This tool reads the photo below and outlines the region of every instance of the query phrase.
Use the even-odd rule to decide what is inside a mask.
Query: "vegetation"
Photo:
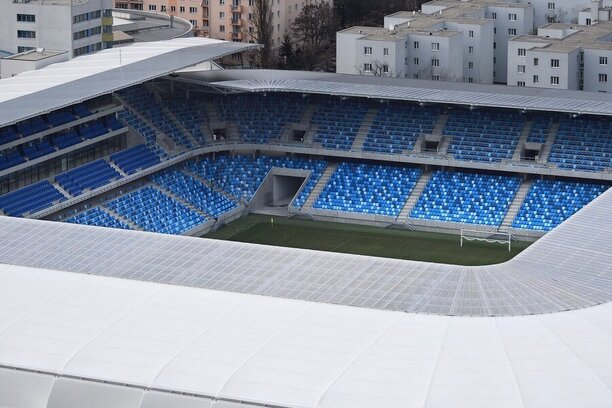
[[[455,235],[427,233],[393,229],[327,222],[319,222],[308,220],[273,217],[260,215],[250,215],[233,222],[215,232],[207,234],[205,238],[211,238],[252,243],[364,255],[442,263],[469,265],[481,265],[499,263],[510,259],[527,247],[528,243],[514,242],[512,252],[508,252],[506,245],[477,242],[466,242],[461,249],[459,237]]]

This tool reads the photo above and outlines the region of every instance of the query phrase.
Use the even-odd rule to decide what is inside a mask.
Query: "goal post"
[[[496,243],[500,244],[507,245],[509,253],[511,250],[512,236],[510,232],[504,231],[499,231],[495,232],[474,230],[468,229],[461,229],[460,247],[463,247],[465,241],[478,241],[490,243]]]

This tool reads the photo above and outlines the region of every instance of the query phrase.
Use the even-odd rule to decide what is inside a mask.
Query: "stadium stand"
[[[294,205],[298,208],[302,206],[327,166],[326,161],[308,159],[280,157],[276,158],[265,156],[260,156],[254,159],[249,156],[240,155],[235,157],[227,156],[221,156],[213,160],[208,158],[196,163],[187,163],[187,168],[235,197],[249,200],[262,182],[272,167],[290,168],[312,170],[311,175],[302,191],[294,201]]]
[[[520,179],[517,177],[460,172],[448,172],[438,171],[434,173],[411,213],[412,218],[451,222],[499,226],[505,215],[520,184]]]
[[[195,98],[188,100],[176,98],[171,100],[163,101],[164,105],[170,110],[186,129],[190,132],[192,137],[202,145],[206,143],[202,128],[208,121],[208,115],[203,100]]]
[[[107,203],[106,206],[137,225],[147,231],[169,234],[180,234],[196,227],[206,221],[206,217],[193,211],[184,205],[169,197],[151,186],[146,186]]]
[[[311,124],[316,126],[316,133],[314,139],[316,142],[320,143],[323,148],[342,150],[350,150],[359,129],[368,110],[368,103],[356,100],[347,100],[343,101],[336,98],[322,98],[317,101],[317,108],[312,117]]]
[[[443,134],[452,137],[448,151],[455,159],[469,161],[496,162],[512,157],[517,143],[524,126],[525,118],[517,113],[485,111],[454,111],[449,116]]]
[[[399,103],[395,104],[387,103],[380,108],[375,117],[364,142],[362,150],[376,152],[394,154],[401,154],[405,151],[412,150],[417,139],[420,134],[431,133],[438,118],[439,113],[439,109],[434,107],[423,108]]]
[[[306,105],[305,98],[286,95],[271,95],[263,97],[256,95],[240,95],[228,97],[220,97],[215,100],[220,109],[220,116],[223,120],[237,124],[242,140],[249,143],[267,143],[271,140],[277,140],[281,138],[283,130],[288,123],[299,122],[304,112]]]
[[[156,132],[144,121],[128,108],[118,113],[119,120],[124,122],[126,126],[128,126],[141,136],[144,140],[147,147],[155,152],[162,157],[166,155],[156,142]]]
[[[10,150],[0,151],[0,170],[4,170],[18,165],[25,162],[25,158],[20,154],[18,150],[14,149]]]
[[[559,168],[573,170],[596,172],[612,167],[612,122],[608,119],[565,118],[561,121],[548,161],[556,164]]]
[[[216,218],[222,214],[232,209],[237,207],[237,203],[225,197],[209,188],[201,182],[177,170],[171,169],[155,174],[152,178],[153,182],[157,184],[196,208],[209,215]]]
[[[528,142],[537,143],[544,143],[546,140],[551,127],[554,121],[554,116],[550,115],[543,114],[531,115],[532,126],[529,134],[527,140]]]
[[[64,201],[65,197],[52,185],[46,180],[44,180],[9,193],[0,196],[0,208],[6,215],[15,216],[22,216],[28,213],[33,213],[44,209],[51,206],[56,202]]]
[[[85,189],[94,189],[102,186],[113,180],[120,178],[122,176],[104,160],[100,159],[57,175],[56,180],[63,188],[73,196],[80,195]]]
[[[530,189],[517,215],[513,221],[512,227],[517,228],[545,231],[549,231],[568,218],[598,196],[607,190],[608,185],[552,180],[536,180]]]
[[[110,156],[110,160],[118,166],[123,171],[127,174],[132,174],[142,169],[150,167],[160,163],[160,158],[144,144],[141,144],[113,154]]]
[[[127,104],[137,111],[146,118],[158,129],[169,137],[176,143],[187,148],[194,148],[191,143],[177,126],[164,112],[162,106],[156,101],[154,96],[150,93],[142,86],[134,86],[120,92],[121,97],[125,100]]]
[[[333,174],[316,201],[313,207],[320,209],[373,214],[397,217],[421,174],[421,170],[416,168],[356,163],[341,163]]]
[[[90,225],[113,228],[124,229],[131,229],[128,225],[108,213],[100,208],[96,207],[83,212],[73,217],[66,219],[66,222],[84,225]]]

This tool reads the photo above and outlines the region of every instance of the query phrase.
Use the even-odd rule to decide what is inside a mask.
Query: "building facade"
[[[191,22],[194,26],[195,34],[223,40],[255,43],[255,29],[252,23],[254,0],[115,0],[115,7],[125,9],[132,9],[159,12],[180,17]],[[290,26],[306,5],[327,2],[331,3],[331,0],[271,0],[273,16],[273,34],[272,45],[276,47],[281,45],[283,35],[289,30]]]
[[[1,0],[2,12],[0,16],[0,50],[12,53],[20,53],[39,48],[44,48],[69,52],[70,58],[112,47],[113,42],[112,29],[112,0]]]
[[[572,2],[571,12],[552,14],[568,8],[565,1],[500,2],[493,0],[435,0],[422,5],[421,12],[399,12],[385,17],[383,27],[353,27],[337,33],[337,72],[341,73],[483,83],[500,83],[518,86],[555,87],[563,89],[582,89],[592,91],[610,91],[608,79],[608,66],[599,64],[600,60],[605,62],[612,46],[612,30],[609,24],[612,9],[602,0],[593,0]],[[561,21],[561,17],[575,21],[571,23],[547,23],[536,32],[537,21]],[[544,67],[533,62],[551,61],[559,66],[551,67],[552,72],[544,72]]]

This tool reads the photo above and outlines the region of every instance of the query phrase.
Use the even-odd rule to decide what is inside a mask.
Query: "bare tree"
[[[389,77],[396,78],[403,77],[403,70],[396,72],[390,68],[387,64],[380,60],[374,60],[370,63],[371,67],[371,70],[366,72],[363,67],[356,67],[356,68],[360,75],[364,75],[368,74],[377,77]]]
[[[254,0],[254,3],[252,7],[253,13],[252,23],[254,28],[253,33],[249,32],[249,36],[257,43],[264,46],[257,51],[257,57],[255,63],[259,68],[270,68],[272,64],[272,49],[273,27],[273,19],[272,0]]]

